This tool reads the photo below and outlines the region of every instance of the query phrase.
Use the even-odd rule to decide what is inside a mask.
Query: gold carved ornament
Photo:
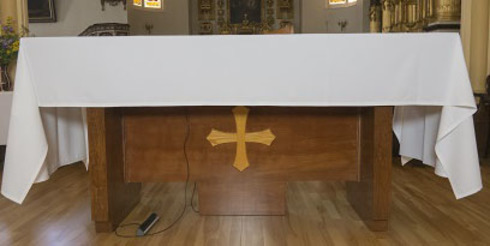
[[[234,162],[233,166],[241,172],[246,169],[250,165],[248,159],[246,149],[246,143],[257,143],[266,145],[270,146],[274,140],[275,136],[270,129],[262,130],[264,131],[246,133],[246,124],[248,116],[249,109],[245,107],[240,106],[236,107],[232,111],[235,117],[236,129],[236,133],[222,132],[213,128],[207,138],[213,147],[217,145],[228,143],[232,143],[236,142],[236,153]]]
[[[379,24],[375,11],[382,11],[381,26],[382,24],[382,32],[420,32],[426,29],[431,25],[435,25],[454,22],[459,23],[461,16],[461,0],[378,0],[371,7],[371,31],[374,32],[378,31]]]

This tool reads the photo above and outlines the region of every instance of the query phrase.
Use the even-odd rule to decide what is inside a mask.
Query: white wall
[[[6,145],[7,141],[8,128],[9,124],[10,115],[11,107],[13,92],[0,92],[0,145]]]
[[[122,4],[113,7],[106,4],[105,11],[102,11],[100,0],[55,0],[55,7],[57,19],[57,22],[53,23],[31,23],[29,27],[31,34],[39,37],[44,36],[77,36],[89,26],[98,23],[105,23],[109,22],[122,23],[127,23],[127,14]]]
[[[138,9],[128,5],[128,22],[130,25],[130,31],[131,35],[149,35],[144,25],[149,24],[153,25],[152,35],[185,35],[190,34],[189,12],[190,12],[188,0],[164,0],[164,11],[149,11]]]
[[[370,0],[358,0],[358,3],[354,6],[343,8],[326,8],[325,5],[327,0],[302,0],[302,33],[338,33],[342,31],[338,23],[340,21],[347,20],[348,24],[343,32],[350,33],[369,32],[369,10]]]

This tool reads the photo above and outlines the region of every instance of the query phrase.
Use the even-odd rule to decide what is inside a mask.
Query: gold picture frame
[[[227,4],[226,8],[227,14],[227,23],[236,34],[252,34],[259,33],[266,22],[266,11],[265,0],[227,0]]]
[[[28,14],[29,22],[32,23],[44,23],[55,22],[57,21],[56,16],[55,5],[54,0],[28,0]]]

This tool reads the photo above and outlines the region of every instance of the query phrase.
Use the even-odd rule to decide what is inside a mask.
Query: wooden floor
[[[188,208],[182,219],[170,230],[160,235],[141,239],[129,239],[119,238],[112,234],[95,234],[90,218],[89,183],[88,174],[81,163],[58,170],[49,181],[34,186],[24,204],[19,206],[0,196],[0,245],[248,245],[443,245],[468,244],[490,245],[490,189],[484,188],[480,193],[462,200],[455,200],[447,180],[435,176],[432,168],[407,166],[402,168],[397,162],[394,166],[393,183],[393,205],[390,231],[382,233],[373,233],[367,229],[346,201],[344,184],[339,182],[332,183],[322,182],[300,182],[288,184],[288,216],[252,217],[201,217]],[[178,216],[182,208],[183,200],[183,184],[179,183],[169,184],[148,184],[144,186],[142,202],[127,219],[125,223],[143,220],[150,211],[155,211],[163,218],[156,226],[155,230],[166,226]],[[485,188],[490,184],[490,160],[485,160],[482,165],[482,171]],[[121,230],[122,233],[134,233],[134,227]]]

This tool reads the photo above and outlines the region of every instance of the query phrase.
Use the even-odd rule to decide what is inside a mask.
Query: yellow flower
[[[19,41],[16,41],[14,42],[12,47],[14,51],[18,51],[19,49]]]

